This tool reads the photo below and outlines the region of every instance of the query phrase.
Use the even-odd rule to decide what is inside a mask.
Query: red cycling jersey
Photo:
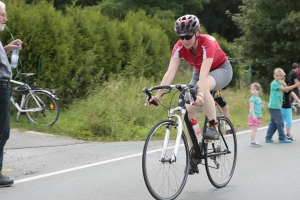
[[[204,34],[201,34],[198,38],[198,52],[196,58],[196,60],[193,59],[191,50],[185,48],[182,44],[180,39],[175,45],[174,45],[172,53],[172,57],[178,58],[182,58],[182,57],[187,61],[189,65],[193,66],[198,73],[200,72],[201,64],[202,66],[203,59],[209,58],[213,58],[213,62],[210,71],[211,71],[217,68],[220,68],[228,59],[225,53],[223,52],[215,38],[212,36]]]

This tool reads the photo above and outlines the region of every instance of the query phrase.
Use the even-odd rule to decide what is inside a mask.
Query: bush
[[[36,82],[43,87],[56,88],[63,108],[76,99],[86,98],[90,91],[94,90],[96,86],[101,84],[106,81],[113,74],[123,73],[138,76],[144,75],[148,77],[159,74],[162,68],[166,66],[170,55],[170,49],[168,37],[157,22],[159,19],[155,17],[147,16],[143,10],[136,13],[130,12],[124,21],[115,20],[101,14],[99,6],[87,7],[67,7],[63,13],[54,9],[52,5],[43,1],[35,4],[25,4],[23,0],[10,1],[7,10],[9,18],[7,25],[15,38],[20,38],[23,42],[23,48],[19,55],[23,63],[15,72],[14,78],[19,79],[19,72],[32,72],[37,73]],[[3,43],[7,43],[12,40],[8,32],[4,32],[2,39]]]

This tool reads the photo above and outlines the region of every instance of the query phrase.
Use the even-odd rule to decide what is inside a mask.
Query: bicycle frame
[[[177,135],[173,155],[170,161],[164,160],[164,159],[168,144],[170,133],[169,129],[167,129],[163,144],[163,148],[161,156],[161,161],[166,162],[176,162],[177,154],[178,154],[179,146],[181,138],[183,131],[183,121],[185,122],[188,132],[192,142],[192,144],[196,153],[195,152],[195,157],[196,159],[200,159],[204,158],[204,154],[201,153],[194,131],[189,119],[187,109],[186,111],[184,97],[181,93],[178,102],[178,107],[171,109],[170,108],[169,120],[173,119],[171,118],[176,118],[178,122]],[[182,116],[180,116],[176,114],[173,114],[177,111],[180,111]]]
[[[26,85],[29,89],[29,93],[25,95],[22,95],[22,99],[20,105],[18,103],[12,95],[10,99],[10,100],[19,112],[33,112],[42,111],[44,109],[40,104],[39,102],[42,102],[40,98],[35,94],[35,91],[42,91],[47,93],[52,96],[56,99],[57,99],[52,93],[46,90],[32,90],[32,89],[28,84],[21,82],[13,80],[10,80],[10,82],[15,84],[22,85]],[[32,95],[32,96],[36,103],[38,107],[37,108],[23,109],[24,103],[27,96],[30,96],[28,95]]]
[[[148,190],[155,199],[166,200],[175,199],[182,191],[186,183],[188,175],[199,173],[198,164],[205,165],[205,169],[209,180],[214,187],[219,188],[225,187],[231,179],[236,165],[236,146],[237,142],[234,128],[229,119],[219,114],[216,119],[216,129],[220,136],[217,140],[209,139],[208,135],[203,135],[202,140],[198,141],[189,116],[186,104],[193,105],[197,97],[197,85],[192,85],[178,84],[176,85],[164,85],[151,87],[150,89],[144,88],[143,91],[147,96],[146,104],[161,105],[166,108],[163,104],[152,97],[152,91],[155,90],[163,89],[161,96],[170,93],[171,89],[175,89],[180,93],[176,107],[173,107],[173,101],[174,94],[170,101],[168,108],[169,113],[167,119],[161,120],[152,127],[145,141],[142,157],[142,167],[144,180]],[[233,133],[228,134],[223,127],[224,123],[228,123]],[[213,129],[210,126],[208,130]]]
[[[161,155],[161,161],[164,162],[176,162],[180,142],[183,131],[183,120],[185,123],[186,127],[188,131],[189,136],[191,140],[192,144],[188,144],[193,147],[194,153],[193,158],[198,159],[200,160],[205,158],[205,156],[210,157],[215,157],[215,156],[227,154],[229,152],[215,152],[208,154],[200,149],[199,146],[198,141],[188,115],[188,111],[187,111],[185,106],[186,102],[186,98],[191,98],[190,91],[187,90],[188,94],[187,97],[185,93],[185,97],[182,93],[179,96],[178,102],[178,106],[176,108],[172,108],[170,109],[170,113],[168,119],[171,120],[174,118],[176,118],[178,126],[176,140],[172,157],[170,160],[164,160],[167,149],[170,135],[170,131],[171,130],[167,129],[164,140],[163,145],[163,147]],[[223,114],[220,108],[217,104],[216,106],[216,110]],[[173,114],[177,111],[180,111],[182,116],[180,116],[176,114]],[[206,139],[202,139],[202,143],[205,144]],[[225,137],[221,134],[222,140]],[[201,148],[205,148],[203,144]],[[165,86],[161,86],[162,89]],[[213,141],[209,141],[213,143],[215,142]],[[152,88],[149,90],[152,91]],[[227,146],[226,141],[225,144]],[[170,86],[173,87],[175,86]]]

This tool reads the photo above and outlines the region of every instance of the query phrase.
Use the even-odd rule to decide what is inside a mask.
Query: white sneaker
[[[262,145],[260,143],[255,141],[256,142],[251,142],[251,146],[254,147],[260,147]]]
[[[295,141],[295,138],[291,135],[286,135],[286,138],[290,140]]]

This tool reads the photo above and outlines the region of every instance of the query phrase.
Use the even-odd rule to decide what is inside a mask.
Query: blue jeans
[[[286,136],[284,132],[284,123],[281,112],[281,109],[274,109],[268,108],[270,115],[270,123],[267,131],[266,140],[268,140],[272,139],[273,136],[276,131],[277,130],[278,130],[279,136],[279,140],[285,140],[286,138]]]
[[[3,153],[6,142],[9,138],[10,132],[10,102],[11,90],[11,86],[9,82],[4,81],[0,81],[0,172],[1,174],[3,163]]]

